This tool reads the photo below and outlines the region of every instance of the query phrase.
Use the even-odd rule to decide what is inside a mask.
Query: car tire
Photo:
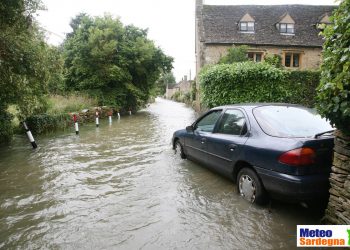
[[[178,139],[175,143],[175,154],[179,154],[182,159],[186,159],[186,156],[184,152],[183,147]]]
[[[252,203],[258,204],[261,205],[265,204],[267,200],[267,197],[266,192],[259,178],[255,172],[252,169],[248,168],[242,168],[238,174],[237,181],[237,187],[238,192],[243,198]]]

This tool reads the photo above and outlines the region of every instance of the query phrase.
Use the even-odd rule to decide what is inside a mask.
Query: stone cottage
[[[169,87],[169,85],[167,85],[166,92],[166,97],[167,99],[171,99],[172,96],[177,92],[181,92],[182,95],[184,95],[191,92],[191,89],[193,82],[192,80],[188,80],[187,77],[187,75],[185,75],[182,79],[182,80],[172,87]]]
[[[227,53],[228,48],[237,45],[249,45],[248,56],[251,60],[258,62],[263,61],[266,55],[272,55],[276,54],[281,56],[282,64],[289,69],[317,69],[320,65],[323,40],[319,34],[323,27],[331,22],[329,17],[336,6],[287,5],[231,5],[227,6],[203,5],[203,0],[196,0],[196,16],[195,20],[196,34],[195,42],[196,60],[196,67],[197,77],[200,70],[204,65],[209,64],[217,63],[219,59]]]

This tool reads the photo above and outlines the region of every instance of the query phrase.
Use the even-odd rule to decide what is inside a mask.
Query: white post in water
[[[132,115],[131,108],[129,108],[129,115]]]
[[[79,133],[79,127],[78,123],[77,116],[75,113],[73,116],[74,124],[76,135],[80,134]]]
[[[108,111],[109,123],[111,126],[112,122],[112,118],[113,112],[111,109],[110,111]]]
[[[29,140],[31,144],[34,149],[37,148],[37,145],[34,139],[32,134],[27,125],[26,122],[23,122],[24,129],[26,130],[26,133]]]
[[[96,114],[96,127],[99,127],[99,113],[96,109],[95,116]]]
[[[120,119],[120,113],[119,112],[117,113],[118,119]]]

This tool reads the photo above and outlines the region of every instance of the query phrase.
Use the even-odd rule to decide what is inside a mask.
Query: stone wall
[[[321,56],[322,48],[297,47],[286,47],[280,46],[282,47],[272,46],[249,46],[249,51],[255,52],[259,52],[263,54],[263,57],[269,54],[270,55],[277,54],[281,56],[283,61],[285,52],[289,52],[300,53],[300,68],[292,68],[300,70],[314,69],[318,69],[320,65],[321,60]],[[204,65],[209,64],[216,64],[222,56],[226,55],[228,49],[233,46],[230,44],[205,44],[204,48]]]
[[[330,182],[331,186],[330,191],[330,196],[328,206],[325,213],[324,222],[328,224],[343,224],[350,225],[350,136],[346,136],[338,130],[335,134],[334,160],[333,161],[332,172],[330,176]]]

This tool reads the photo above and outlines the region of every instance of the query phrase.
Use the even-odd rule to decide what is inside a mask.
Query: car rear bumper
[[[265,188],[271,196],[280,199],[293,202],[309,201],[313,201],[317,200],[321,198],[328,198],[330,185],[329,182],[329,174],[320,174],[304,176],[297,176],[280,173],[277,172],[259,168],[256,168]]]

